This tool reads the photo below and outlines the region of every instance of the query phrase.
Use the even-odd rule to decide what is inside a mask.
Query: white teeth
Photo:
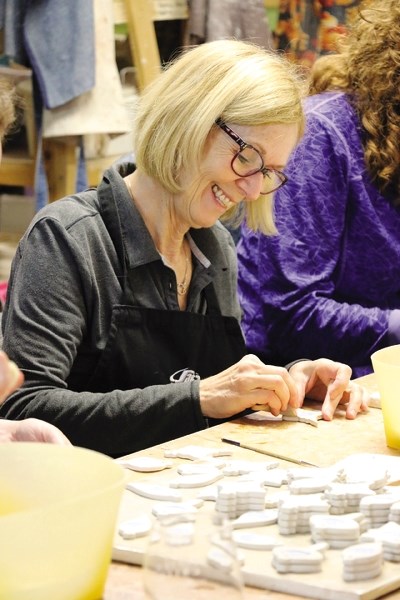
[[[212,190],[215,195],[220,203],[225,207],[223,208],[228,208],[234,204],[230,201],[219,187],[215,184],[212,186]]]

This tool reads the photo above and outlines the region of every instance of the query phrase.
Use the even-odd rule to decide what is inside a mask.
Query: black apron
[[[118,389],[122,390],[147,387],[153,385],[170,383],[171,375],[185,368],[192,370],[202,378],[216,374],[240,360],[246,353],[243,336],[238,321],[233,317],[222,317],[213,283],[209,284],[203,291],[207,302],[207,314],[200,314],[177,310],[164,310],[144,308],[137,305],[134,294],[135,284],[135,269],[129,269],[125,255],[119,213],[112,194],[99,193],[101,215],[114,244],[122,266],[122,293],[121,304],[113,306],[111,324],[107,343],[95,370],[85,390],[93,392],[106,392]]]

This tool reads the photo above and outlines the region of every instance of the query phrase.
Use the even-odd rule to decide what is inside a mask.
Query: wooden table
[[[339,412],[332,422],[320,422],[318,427],[305,426],[300,423],[277,422],[251,421],[241,419],[219,425],[137,453],[144,455],[162,458],[165,450],[179,447],[190,444],[214,447],[221,445],[221,438],[226,437],[254,446],[269,448],[278,453],[290,457],[297,458],[323,466],[327,466],[352,454],[363,453],[373,453],[400,456],[400,453],[386,446],[381,410],[372,407],[368,413],[360,414],[355,421],[346,420],[343,413]],[[144,595],[141,578],[141,567],[113,562],[110,568],[103,600],[144,600]],[[299,597],[270,591],[246,587],[244,596],[245,600],[292,600]],[[373,375],[360,380],[364,385],[374,391],[377,389]],[[240,449],[245,460],[255,458],[255,453],[245,449]],[[386,599],[399,598],[399,590],[385,596]]]

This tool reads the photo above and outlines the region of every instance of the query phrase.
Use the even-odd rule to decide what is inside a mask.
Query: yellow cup
[[[371,359],[374,370],[376,376],[381,399],[381,407],[383,415],[384,424],[387,446],[400,450],[400,344],[387,347],[379,350],[372,354]]]
[[[114,531],[125,479],[123,469],[109,457],[87,449],[36,443],[13,443],[0,446],[0,600],[97,600],[102,597],[111,555]]]

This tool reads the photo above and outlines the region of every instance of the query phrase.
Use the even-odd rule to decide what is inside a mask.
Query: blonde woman
[[[135,147],[136,165],[126,164],[108,170],[96,190],[91,190],[51,204],[37,215],[19,246],[11,273],[11,292],[4,313],[4,348],[23,370],[26,382],[4,403],[1,414],[11,416],[41,416],[61,428],[73,442],[117,457],[206,427],[216,419],[227,419],[254,407],[267,407],[275,414],[302,403],[306,392],[322,401],[327,419],[340,401],[346,403],[349,419],[367,407],[366,391],[350,382],[350,368],[324,359],[298,362],[289,369],[265,364],[247,353],[239,324],[240,312],[236,288],[237,268],[234,241],[219,220],[240,218],[244,210],[250,226],[272,232],[271,193],[287,181],[282,170],[303,129],[302,84],[289,62],[250,43],[226,40],[206,43],[181,55],[143,94],[137,114]]]

